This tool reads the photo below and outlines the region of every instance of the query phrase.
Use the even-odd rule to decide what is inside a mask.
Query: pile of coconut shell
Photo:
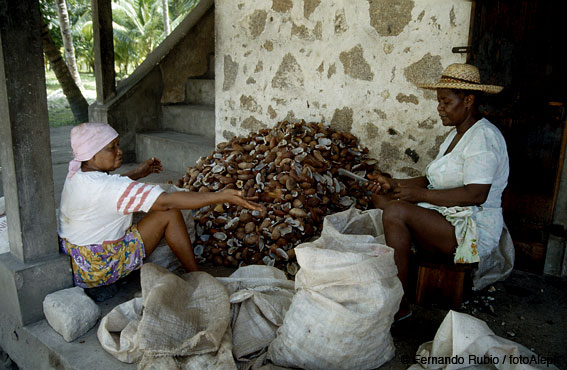
[[[207,157],[202,157],[194,167],[189,167],[185,176],[177,181],[176,186],[197,192],[219,191],[225,189],[241,189],[245,198],[258,202],[263,206],[262,211],[252,211],[232,205],[222,204],[205,207],[197,211],[194,217],[195,221],[196,239],[194,250],[198,263],[209,261],[215,264],[236,267],[251,264],[264,264],[278,267],[293,276],[299,268],[295,260],[294,246],[320,236],[324,216],[354,207],[366,209],[370,201],[369,195],[361,184],[349,178],[337,175],[337,169],[343,168],[363,176],[376,171],[376,160],[368,158],[368,149],[360,147],[357,137],[347,132],[337,132],[320,123],[298,123],[280,122],[272,129],[264,129],[244,137],[235,137],[229,141],[218,144],[216,150]]]

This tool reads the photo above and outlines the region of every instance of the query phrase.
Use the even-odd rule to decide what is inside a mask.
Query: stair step
[[[144,132],[136,134],[136,157],[140,160],[154,156],[160,159],[164,168],[179,173],[179,178],[185,174],[187,167],[194,166],[201,156],[207,156],[213,152],[215,148],[215,143],[214,139],[199,135],[193,135],[172,131],[154,131],[152,132]]]
[[[191,104],[206,105],[215,106],[215,79],[188,79],[186,85],[186,103]]]
[[[187,134],[200,135],[214,140],[215,136],[215,113],[214,106],[204,105],[164,105],[162,108],[162,117],[163,127],[165,130],[174,131]]]

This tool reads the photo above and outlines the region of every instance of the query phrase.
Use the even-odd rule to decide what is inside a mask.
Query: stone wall
[[[362,144],[370,149],[371,155],[380,160],[380,168],[397,176],[419,176],[428,162],[436,155],[437,149],[447,132],[438,119],[434,92],[416,88],[415,83],[436,81],[447,64],[465,61],[465,54],[452,54],[451,47],[468,45],[471,2],[462,0],[267,0],[251,1],[217,0],[215,4],[216,58],[216,126],[217,142],[275,125],[278,121],[322,121],[336,129],[350,131],[361,139]]]

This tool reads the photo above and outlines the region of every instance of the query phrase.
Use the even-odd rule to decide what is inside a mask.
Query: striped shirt
[[[119,175],[111,175],[101,172],[85,172],[79,171],[72,177],[66,179],[62,192],[60,209],[58,234],[63,238],[76,245],[100,244],[106,242],[120,239],[132,224],[132,213],[141,211],[148,212],[158,197],[164,191],[160,186],[141,183]]]

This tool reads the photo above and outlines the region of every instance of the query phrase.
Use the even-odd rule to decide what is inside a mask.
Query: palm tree
[[[162,18],[156,15],[160,15],[160,2],[152,0],[118,0],[112,4],[113,6],[113,23],[115,42],[115,60],[121,72],[127,71],[129,65],[132,64],[135,66],[139,65],[144,59],[163,39],[163,27]]]
[[[61,32],[62,40],[65,52],[65,62],[78,87],[83,90],[81,79],[77,67],[74,48],[69,19],[66,2],[66,0],[56,0],[56,7],[59,20],[59,27]]]
[[[165,37],[169,36],[170,30],[169,11],[168,0],[162,0],[163,16],[164,29]]]
[[[56,44],[52,37],[48,26],[42,17],[42,40],[44,52],[54,72],[69,103],[70,107],[77,122],[84,122],[88,121],[88,104],[81,91],[75,82],[66,64],[61,55],[60,49]]]
[[[113,20],[115,47],[115,60],[121,74],[127,74],[129,65],[137,66],[168,34],[168,24],[171,17],[171,29],[175,28],[196,5],[199,0],[162,0],[162,4],[154,0],[114,0],[113,5]],[[160,12],[163,16],[159,17]],[[169,15],[165,15],[166,11]]]
[[[113,18],[115,53],[115,62],[121,76],[127,75],[130,67],[136,66],[167,36],[163,2],[168,1],[167,9],[171,25],[169,29],[174,29],[196,5],[199,0],[164,0],[160,2],[153,0],[113,0]],[[90,0],[67,0],[69,10],[68,14],[76,61],[79,67],[90,71],[94,71],[94,60],[91,4]],[[61,23],[57,16],[54,1],[40,0],[42,11],[47,21],[53,28],[60,27]],[[60,33],[51,32],[51,35],[57,45],[63,44]],[[57,0],[58,3],[64,0]]]
[[[171,28],[174,29],[178,26],[188,13],[190,13],[193,8],[199,3],[199,0],[170,0],[170,7],[169,5],[170,13],[170,18],[172,19],[171,24]]]
[[[93,41],[94,39],[92,23],[92,16],[89,8],[89,11],[83,14],[73,23],[72,28],[76,55],[78,63],[82,65],[83,70],[94,71],[94,45]]]

